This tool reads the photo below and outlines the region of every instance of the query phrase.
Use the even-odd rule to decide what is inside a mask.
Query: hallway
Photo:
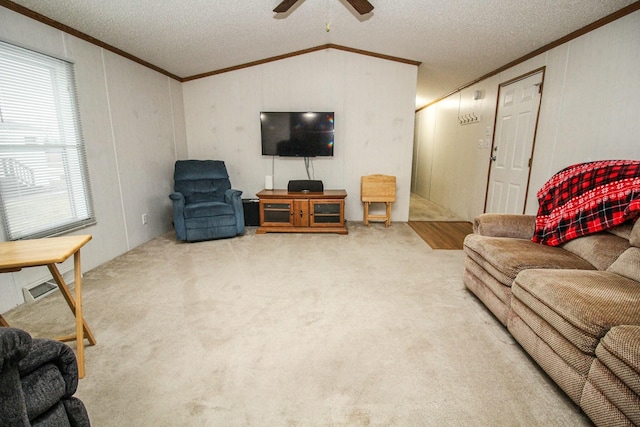
[[[410,202],[409,221],[464,221],[446,209],[416,194],[411,193]]]

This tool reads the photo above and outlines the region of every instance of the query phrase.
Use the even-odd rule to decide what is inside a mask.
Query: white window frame
[[[3,223],[6,241],[54,236],[91,225],[96,223],[76,95],[73,63],[0,41],[0,214]]]

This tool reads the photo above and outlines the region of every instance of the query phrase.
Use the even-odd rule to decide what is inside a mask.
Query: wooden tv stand
[[[329,233],[348,234],[344,217],[344,202],[347,195],[346,190],[326,190],[322,192],[290,192],[286,190],[263,190],[256,194],[259,200],[260,225],[255,234],[263,234],[268,232]]]

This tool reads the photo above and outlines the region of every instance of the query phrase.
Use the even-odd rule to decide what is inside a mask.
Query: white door
[[[543,70],[516,81],[500,86],[495,133],[491,155],[491,162],[485,206],[485,212],[492,213],[509,213],[520,214],[524,213],[528,185],[533,153],[533,149],[542,89]]]

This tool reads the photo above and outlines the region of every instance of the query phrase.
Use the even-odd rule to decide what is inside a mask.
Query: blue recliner
[[[244,233],[244,215],[241,197],[242,191],[232,189],[226,167],[223,161],[215,160],[183,160],[175,162],[174,181],[174,192],[169,196],[173,203],[173,221],[177,240],[191,242],[231,237]]]

